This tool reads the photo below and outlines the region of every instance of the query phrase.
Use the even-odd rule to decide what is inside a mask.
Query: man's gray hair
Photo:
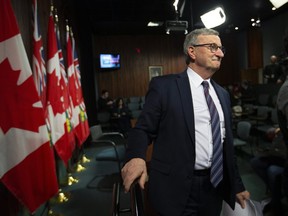
[[[203,28],[199,28],[201,29],[196,29],[190,32],[190,33],[186,35],[183,46],[183,50],[186,56],[186,63],[189,64],[190,60],[190,58],[188,54],[188,48],[194,44],[197,44],[198,42],[198,36],[201,35],[214,35],[219,36],[219,32],[213,29]]]

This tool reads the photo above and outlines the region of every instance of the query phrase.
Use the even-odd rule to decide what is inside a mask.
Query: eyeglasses
[[[209,43],[205,44],[193,44],[192,46],[196,47],[200,47],[204,46],[208,48],[212,53],[215,53],[218,49],[219,48],[223,53],[224,54],[225,54],[225,50],[224,46],[219,46],[215,43]]]

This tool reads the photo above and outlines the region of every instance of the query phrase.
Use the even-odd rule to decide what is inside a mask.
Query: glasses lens
[[[219,47],[219,49],[223,52],[224,55],[225,53],[225,48],[222,46],[218,46],[218,45],[214,43],[210,45],[210,49],[212,53],[213,51],[213,53],[217,51]]]
[[[218,49],[218,45],[216,44],[211,44],[210,47],[211,52],[213,52],[213,53],[217,51]]]

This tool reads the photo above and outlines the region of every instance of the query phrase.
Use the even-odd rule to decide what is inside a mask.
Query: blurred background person
[[[114,108],[112,110],[112,116],[111,114],[114,123],[115,123],[120,132],[126,137],[128,136],[128,132],[131,127],[131,121],[130,123],[131,115],[130,110],[126,106],[123,100],[123,98],[117,98]]]
[[[109,99],[109,94],[108,90],[105,90],[105,89],[101,91],[101,95],[98,100],[98,111],[101,112],[105,111],[109,112],[113,109],[113,105],[114,103],[112,99],[110,97]]]
[[[281,83],[284,81],[280,78],[282,78],[283,73],[281,65],[278,64],[278,60],[276,55],[272,55],[270,58],[270,64],[265,66],[263,73],[264,83]]]

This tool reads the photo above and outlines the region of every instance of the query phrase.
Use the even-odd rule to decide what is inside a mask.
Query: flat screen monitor
[[[119,69],[120,67],[120,54],[100,54],[100,68],[103,69]]]

